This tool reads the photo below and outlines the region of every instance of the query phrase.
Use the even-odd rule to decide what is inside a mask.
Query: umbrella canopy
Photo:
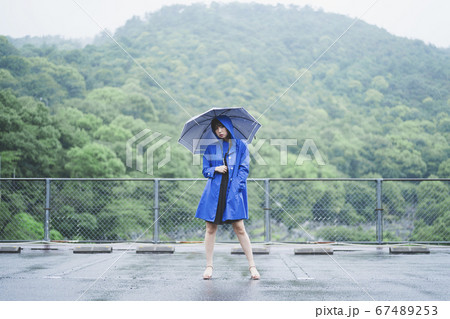
[[[184,146],[194,154],[202,154],[208,144],[211,144],[218,139],[214,134],[211,128],[211,121],[216,117],[223,115],[228,116],[231,120],[233,124],[235,137],[250,143],[258,130],[262,125],[242,107],[238,107],[236,108],[213,108],[206,112],[192,118],[185,123],[181,136],[178,142]]]

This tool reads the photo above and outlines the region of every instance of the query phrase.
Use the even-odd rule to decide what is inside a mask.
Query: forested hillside
[[[129,55],[106,35],[98,36],[92,44],[77,49],[74,43],[64,40],[38,45],[38,40],[0,38],[0,148],[2,177],[102,177],[150,177],[125,165],[125,144],[133,135],[147,128],[171,138],[171,162],[153,172],[155,177],[201,177],[199,166],[192,165],[192,155],[177,142],[185,120],[212,107],[245,106],[263,124],[254,143],[263,143],[259,153],[267,165],[260,165],[252,158],[251,177],[450,177],[450,81],[450,51],[391,35],[384,30],[359,21],[333,45],[334,41],[351,25],[353,19],[306,8],[245,4],[172,6],[147,15],[145,19],[132,18],[113,35]],[[302,165],[295,164],[305,139],[312,139],[327,165],[320,166],[314,161],[307,161]],[[297,145],[289,146],[287,165],[280,165],[280,147],[269,143],[272,138],[297,139]],[[173,98],[169,97],[149,75],[155,78]],[[300,78],[281,98],[276,100],[299,76]],[[156,156],[164,157],[165,150]]]

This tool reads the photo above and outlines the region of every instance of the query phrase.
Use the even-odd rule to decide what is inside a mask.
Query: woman
[[[249,154],[247,146],[244,142],[235,138],[231,119],[226,116],[219,116],[211,121],[211,127],[218,140],[218,142],[207,147],[203,157],[203,174],[208,180],[200,200],[197,211],[195,216],[206,221],[205,245],[206,257],[206,268],[203,275],[203,279],[211,279],[213,269],[213,254],[215,238],[218,226],[224,223],[231,223],[249,263],[249,269],[252,279],[257,281],[260,277],[255,265],[250,241],[245,229],[243,220],[248,218],[247,187],[247,179],[249,172]]]

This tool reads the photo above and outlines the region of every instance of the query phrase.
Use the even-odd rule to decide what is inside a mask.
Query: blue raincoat
[[[235,139],[234,130],[231,120],[226,116],[220,116],[216,118],[227,128],[231,135],[231,147],[228,153],[227,161],[229,178],[227,190],[226,203],[222,221],[244,219],[248,219],[247,184],[247,179],[249,172],[249,161],[250,163],[249,152],[246,143],[240,140]],[[203,156],[203,168],[202,173],[208,179],[197,209],[195,217],[202,219],[206,221],[214,222],[218,203],[222,174],[215,172],[215,167],[223,165],[223,140],[219,139],[216,143],[212,144],[207,147]]]

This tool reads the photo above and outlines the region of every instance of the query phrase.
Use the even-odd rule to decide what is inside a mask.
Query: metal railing
[[[248,183],[248,198],[250,218],[245,224],[252,242],[311,242],[388,243],[399,242],[450,243],[450,179],[309,179],[249,178]],[[0,183],[0,241],[39,241],[115,242],[119,241],[164,242],[202,241],[204,237],[205,222],[194,217],[198,202],[205,185],[206,179],[157,178],[147,179],[74,179],[52,178],[21,179],[1,178]],[[217,241],[228,242],[237,240],[230,225],[222,225],[217,234]]]

